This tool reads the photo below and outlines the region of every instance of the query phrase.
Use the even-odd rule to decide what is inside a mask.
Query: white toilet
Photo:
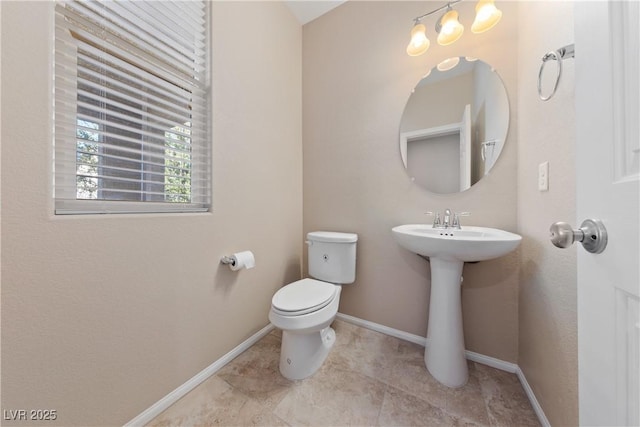
[[[357,234],[318,231],[307,233],[309,275],[313,277],[296,281],[283,287],[273,296],[269,319],[273,325],[282,330],[282,342],[279,368],[284,377],[294,380],[306,378],[318,370],[326,358],[335,341],[335,331],[329,327],[337,314],[342,284],[349,284],[355,281],[356,250]]]

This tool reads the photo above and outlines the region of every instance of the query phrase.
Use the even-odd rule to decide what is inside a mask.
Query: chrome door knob
[[[550,228],[550,240],[556,247],[563,248],[568,248],[575,242],[580,242],[588,252],[597,254],[603,252],[607,244],[607,231],[603,224],[600,220],[592,219],[587,219],[582,223],[580,228],[576,230],[571,227],[567,222],[555,222]]]
[[[583,233],[579,230],[574,230],[571,225],[565,222],[557,222],[552,224],[550,228],[550,237],[551,241],[556,247],[563,248],[568,248],[577,240],[581,241]]]

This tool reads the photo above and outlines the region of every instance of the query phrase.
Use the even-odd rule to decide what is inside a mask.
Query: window
[[[208,6],[206,1],[56,1],[54,89],[54,144],[55,148],[54,181],[56,214],[87,213],[166,212],[207,211],[210,204],[210,168],[208,70]]]

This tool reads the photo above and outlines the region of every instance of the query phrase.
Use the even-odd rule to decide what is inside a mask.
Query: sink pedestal
[[[425,350],[425,364],[431,375],[443,384],[449,387],[460,387],[466,384],[468,377],[468,370],[465,355],[461,301],[461,282],[463,262],[455,260],[445,260],[435,257],[431,257],[431,287],[427,339],[427,346]]]
[[[427,338],[428,342],[425,352],[425,361],[428,371],[441,383],[450,387],[461,387],[467,382],[468,373],[465,355],[461,301],[461,276],[464,262],[477,262],[501,257],[514,250],[523,238],[516,234],[501,230],[486,227],[466,226],[459,228],[435,228],[431,225],[423,224],[409,224],[393,227],[392,232],[399,245],[418,255],[431,258],[431,292]]]

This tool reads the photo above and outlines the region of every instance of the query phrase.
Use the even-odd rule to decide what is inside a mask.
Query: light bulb
[[[494,0],[480,0],[476,6],[476,16],[471,28],[471,31],[476,34],[484,32],[490,29],[498,23],[502,16],[502,11],[501,11],[495,7]]]
[[[438,44],[445,46],[453,43],[459,39],[462,35],[465,27],[458,21],[458,12],[454,10],[449,10],[440,19],[441,26],[437,40]]]
[[[418,56],[426,52],[430,46],[430,42],[426,35],[426,28],[423,24],[417,23],[416,24],[411,31],[411,39],[407,47],[406,51],[409,56]]]

